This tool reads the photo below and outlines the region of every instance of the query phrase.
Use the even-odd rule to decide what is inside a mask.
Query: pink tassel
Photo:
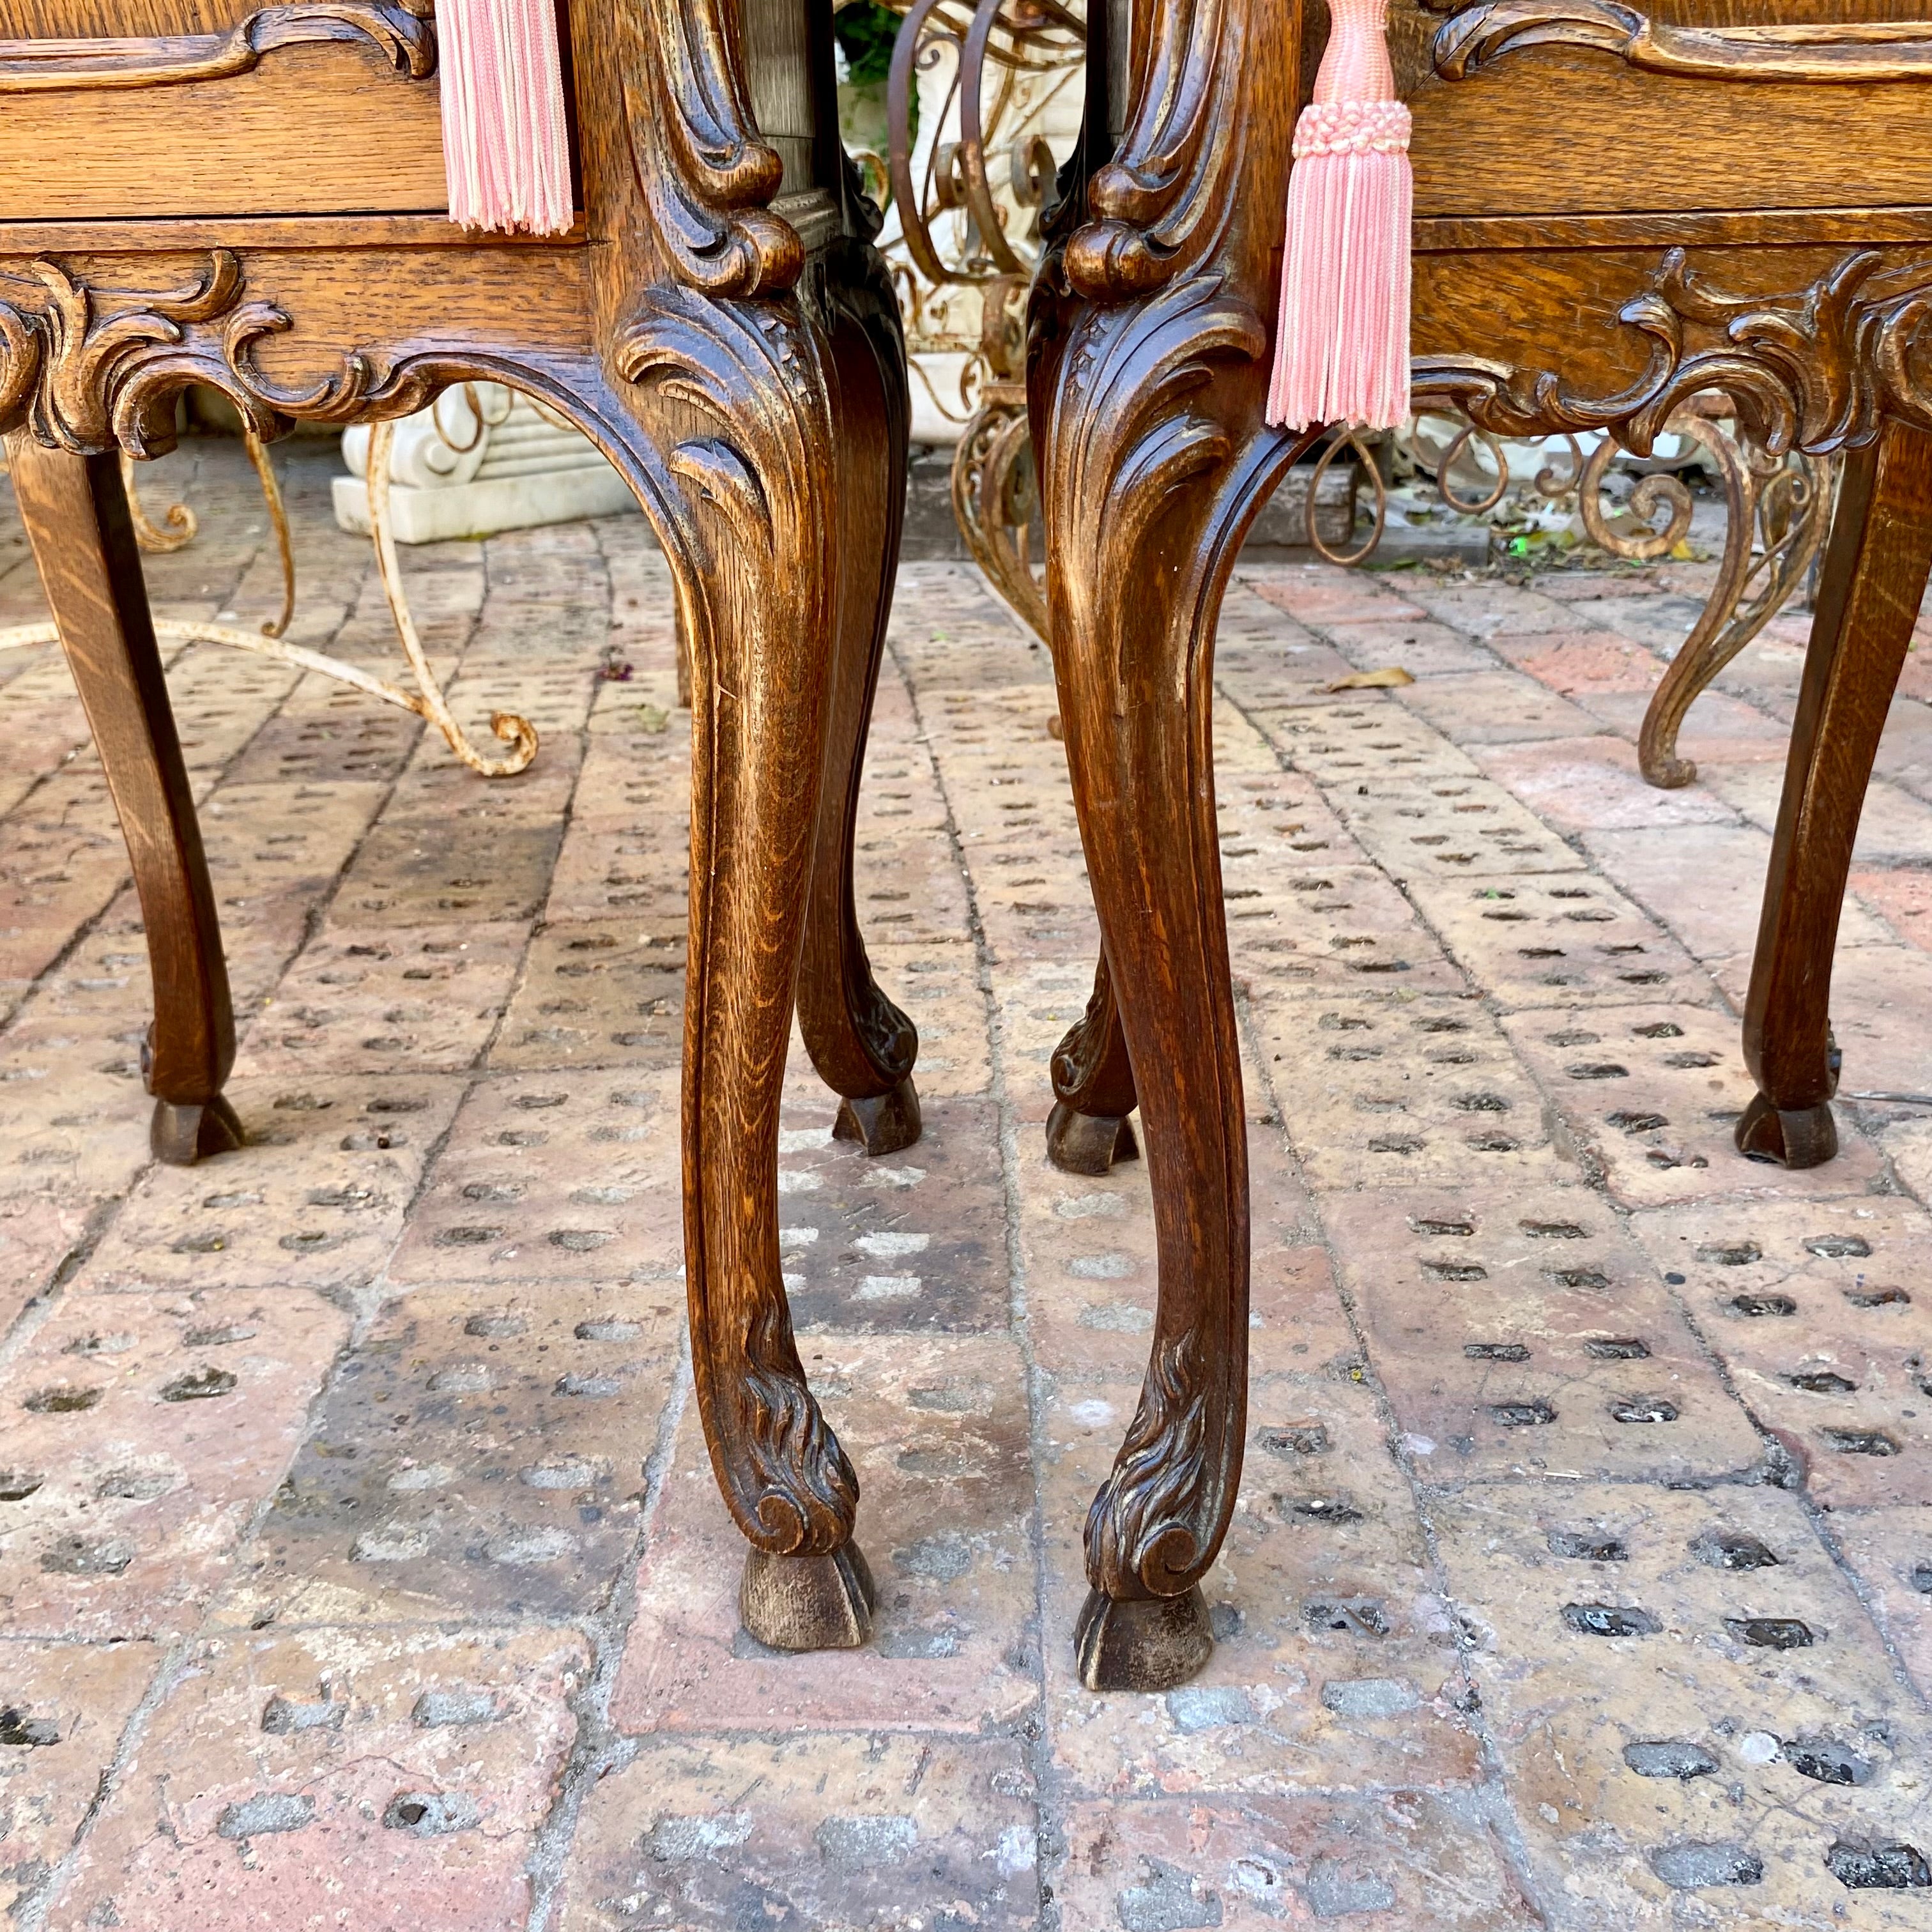
[[[567,230],[572,220],[570,162],[554,0],[440,0],[436,7],[442,132],[450,218],[466,228],[549,233]]]
[[[1276,358],[1266,414],[1269,424],[1294,428],[1345,422],[1381,430],[1400,424],[1408,414],[1413,180],[1408,156],[1412,116],[1396,98],[1385,39],[1387,0],[1331,0],[1333,28],[1311,100],[1295,128]]]

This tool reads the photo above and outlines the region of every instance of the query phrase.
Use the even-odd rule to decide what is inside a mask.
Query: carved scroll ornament
[[[738,7],[730,0],[641,0],[616,10],[634,174],[660,238],[686,285],[718,297],[750,297],[783,292],[796,284],[804,266],[805,250],[796,230],[770,208],[782,187],[783,163],[777,152],[759,137],[750,107]]]
[[[1152,10],[1147,26],[1151,39],[1126,128],[1111,158],[1096,172],[1088,193],[1091,220],[1073,234],[1065,251],[1065,273],[1074,291],[1094,301],[1121,301],[1159,289],[1202,265],[1225,231],[1244,176],[1243,158],[1251,117],[1244,108],[1244,8],[1239,0],[1171,0]]]
[[[1819,454],[1870,440],[1884,413],[1932,426],[1932,255],[1899,262],[1874,250],[1852,253],[1808,287],[1785,296],[1728,295],[1700,278],[1679,248],[1667,252],[1646,287],[1619,310],[1619,321],[1650,338],[1648,366],[1627,388],[1601,398],[1579,394],[1554,372],[1450,357],[1418,357],[1414,370],[1415,394],[1451,400],[1484,429],[1512,436],[1606,428],[1634,453],[1646,455],[1674,409],[1694,394],[1715,388],[1729,394],[1747,436],[1772,456],[1796,447]]]
[[[420,409],[445,381],[476,370],[442,366],[430,356],[388,361],[357,350],[344,354],[337,372],[305,389],[285,389],[268,380],[253,361],[256,344],[292,326],[287,313],[268,302],[244,302],[242,265],[232,252],[218,249],[193,281],[167,291],[142,292],[94,287],[48,259],[32,261],[25,275],[0,269],[0,430],[16,425],[23,414],[42,442],[82,453],[101,453],[116,446],[141,458],[172,447],[174,396],[191,383],[214,387],[230,398],[254,434],[266,440],[285,432],[297,420],[338,424]]]
[[[0,42],[0,94],[137,88],[221,79],[250,70],[268,53],[292,46],[360,40],[374,45],[389,58],[398,74],[412,80],[426,78],[436,70],[435,32],[428,15],[394,0],[301,0],[301,3],[261,9],[221,34],[141,38],[35,39]]]
[[[1642,71],[1668,75],[1760,82],[1847,82],[1932,79],[1932,22],[1809,23],[1760,26],[1692,27],[1657,22],[1621,0],[1486,0],[1456,10],[1436,36],[1434,62],[1438,74],[1458,81],[1509,54],[1543,44],[1581,46],[1608,52]]]

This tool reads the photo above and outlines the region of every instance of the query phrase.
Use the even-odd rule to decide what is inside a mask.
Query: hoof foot
[[[1207,1607],[1198,1586],[1178,1598],[1134,1600],[1115,1600],[1090,1588],[1077,1624],[1075,1641],[1080,1680],[1089,1690],[1156,1692],[1174,1688],[1194,1676],[1205,1664],[1214,1648]]]
[[[832,1130],[835,1138],[859,1142],[869,1156],[878,1156],[897,1152],[918,1142],[922,1129],[918,1095],[910,1075],[889,1093],[873,1098],[842,1100]]]
[[[1138,1148],[1130,1118],[1088,1115],[1076,1112],[1066,1101],[1056,1102],[1046,1129],[1047,1148],[1050,1163],[1062,1172],[1090,1176],[1105,1176],[1116,1162],[1138,1158]]]
[[[1790,1112],[1780,1112],[1762,1094],[1755,1094],[1736,1129],[1735,1138],[1738,1150],[1748,1158],[1801,1170],[1820,1166],[1835,1156],[1838,1145],[1834,1120],[1828,1103]]]
[[[870,1571],[856,1544],[849,1542],[829,1555],[800,1558],[774,1556],[754,1550],[748,1552],[739,1599],[742,1623],[752,1637],[770,1648],[790,1652],[857,1648],[869,1640],[875,1594]]]
[[[178,1104],[164,1100],[156,1101],[151,1123],[151,1150],[156,1158],[166,1164],[190,1166],[202,1157],[237,1149],[245,1144],[246,1136],[240,1122],[225,1096],[218,1095],[206,1105]]]

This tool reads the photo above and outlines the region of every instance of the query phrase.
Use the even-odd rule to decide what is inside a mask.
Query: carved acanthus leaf
[[[1202,1334],[1198,1330],[1155,1343],[1137,1412],[1111,1471],[1094,1498],[1084,1528],[1088,1576],[1095,1586],[1114,1598],[1177,1596],[1196,1581],[1212,1556],[1208,1546],[1215,1519],[1217,1431],[1208,1412],[1223,1395],[1219,1378],[1206,1371]]]
[[[806,1384],[785,1318],[784,1299],[778,1295],[763,1304],[747,1341],[741,1396],[745,1405],[742,1465],[724,1472],[742,1519],[756,1523],[763,1534],[754,1540],[770,1553],[793,1557],[829,1553],[850,1537],[860,1489],[855,1472]]]
[[[1606,428],[1629,449],[1646,454],[1676,406],[1694,394],[1720,388],[1731,396],[1745,434],[1773,455],[1796,447],[1820,454],[1869,440],[1882,412],[1932,424],[1932,341],[1920,341],[1932,300],[1932,258],[1889,266],[1878,250],[1852,253],[1807,289],[1770,298],[1727,295],[1699,278],[1682,248],[1666,253],[1647,286],[1619,310],[1619,320],[1650,338],[1647,367],[1628,388],[1604,397],[1580,394],[1554,372],[1452,356],[1418,358],[1413,380],[1416,396],[1454,400],[1484,429],[1513,436]]]
[[[783,164],[776,151],[758,137],[748,102],[738,8],[729,0],[642,0],[616,11],[634,172],[660,236],[685,284],[715,296],[745,298],[779,293],[795,286],[804,265],[804,248],[795,230],[770,209],[782,182]]]
[[[647,307],[620,334],[614,358],[617,372],[627,381],[662,391],[664,399],[715,420],[717,434],[686,439],[671,460],[689,495],[716,503],[745,534],[755,526],[766,556],[773,555],[774,533],[784,520],[809,518],[814,512],[797,480],[812,473],[808,460],[830,448],[830,428],[815,338],[792,302],[759,303],[718,300],[678,289],[653,290]]]
[[[1190,399],[1210,384],[1217,362],[1260,360],[1267,352],[1267,332],[1251,306],[1229,295],[1218,277],[1177,283],[1125,310],[1095,308],[1082,315],[1067,346],[1062,389],[1049,424],[1044,460],[1058,472],[1048,483],[1050,500],[1072,507],[1078,528],[1067,533],[1074,553],[1094,559],[1091,584],[1126,581],[1150,528],[1199,478],[1231,466],[1236,441],[1216,410],[1189,407]]]
[[[1439,30],[1435,44],[1435,70],[1446,80],[1460,80],[1506,56],[1542,44],[1590,46],[1612,54],[1642,71],[1738,81],[1835,82],[1932,79],[1932,22],[1808,23],[1760,26],[1695,27],[1658,22],[1622,0],[1487,0],[1457,11]]]

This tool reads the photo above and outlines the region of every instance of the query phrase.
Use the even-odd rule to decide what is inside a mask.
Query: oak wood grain
[[[1744,244],[1762,249],[1824,245],[1840,252],[1849,248],[1932,241],[1932,206],[1904,206],[1887,208],[1857,206],[1810,209],[1768,208],[1627,214],[1536,215],[1502,214],[1434,218],[1417,221],[1414,244],[1417,254],[1478,254],[1490,250],[1560,250],[1637,249],[1653,254],[1659,248]]]
[[[1658,22],[1687,26],[1726,26],[1826,25],[1842,22],[1882,23],[1894,21],[1932,19],[1932,0],[1649,0],[1643,10]]]
[[[88,219],[0,221],[0,255],[87,254],[131,257],[180,254],[202,256],[218,247],[237,249],[245,255],[320,252],[338,256],[363,251],[465,250],[478,261],[500,255],[545,254],[552,258],[548,270],[587,280],[580,256],[588,236],[581,217],[571,230],[553,236],[493,235],[485,239],[460,229],[442,214],[351,214],[187,218],[180,219]]]
[[[1928,88],[1913,82],[1823,87],[1682,79],[1643,74],[1591,50],[1544,46],[1516,55],[1460,82],[1429,82],[1411,98],[1417,216],[1556,214],[1926,203],[1932,200],[1932,142],[1927,140]]]
[[[351,43],[288,48],[250,71],[215,81],[129,91],[98,90],[8,96],[0,116],[0,221],[272,214],[344,211],[428,212],[447,207],[436,82],[402,79],[374,48]]]
[[[258,9],[262,0],[0,0],[0,40],[107,38],[138,36],[170,37],[214,34],[238,24]]]

